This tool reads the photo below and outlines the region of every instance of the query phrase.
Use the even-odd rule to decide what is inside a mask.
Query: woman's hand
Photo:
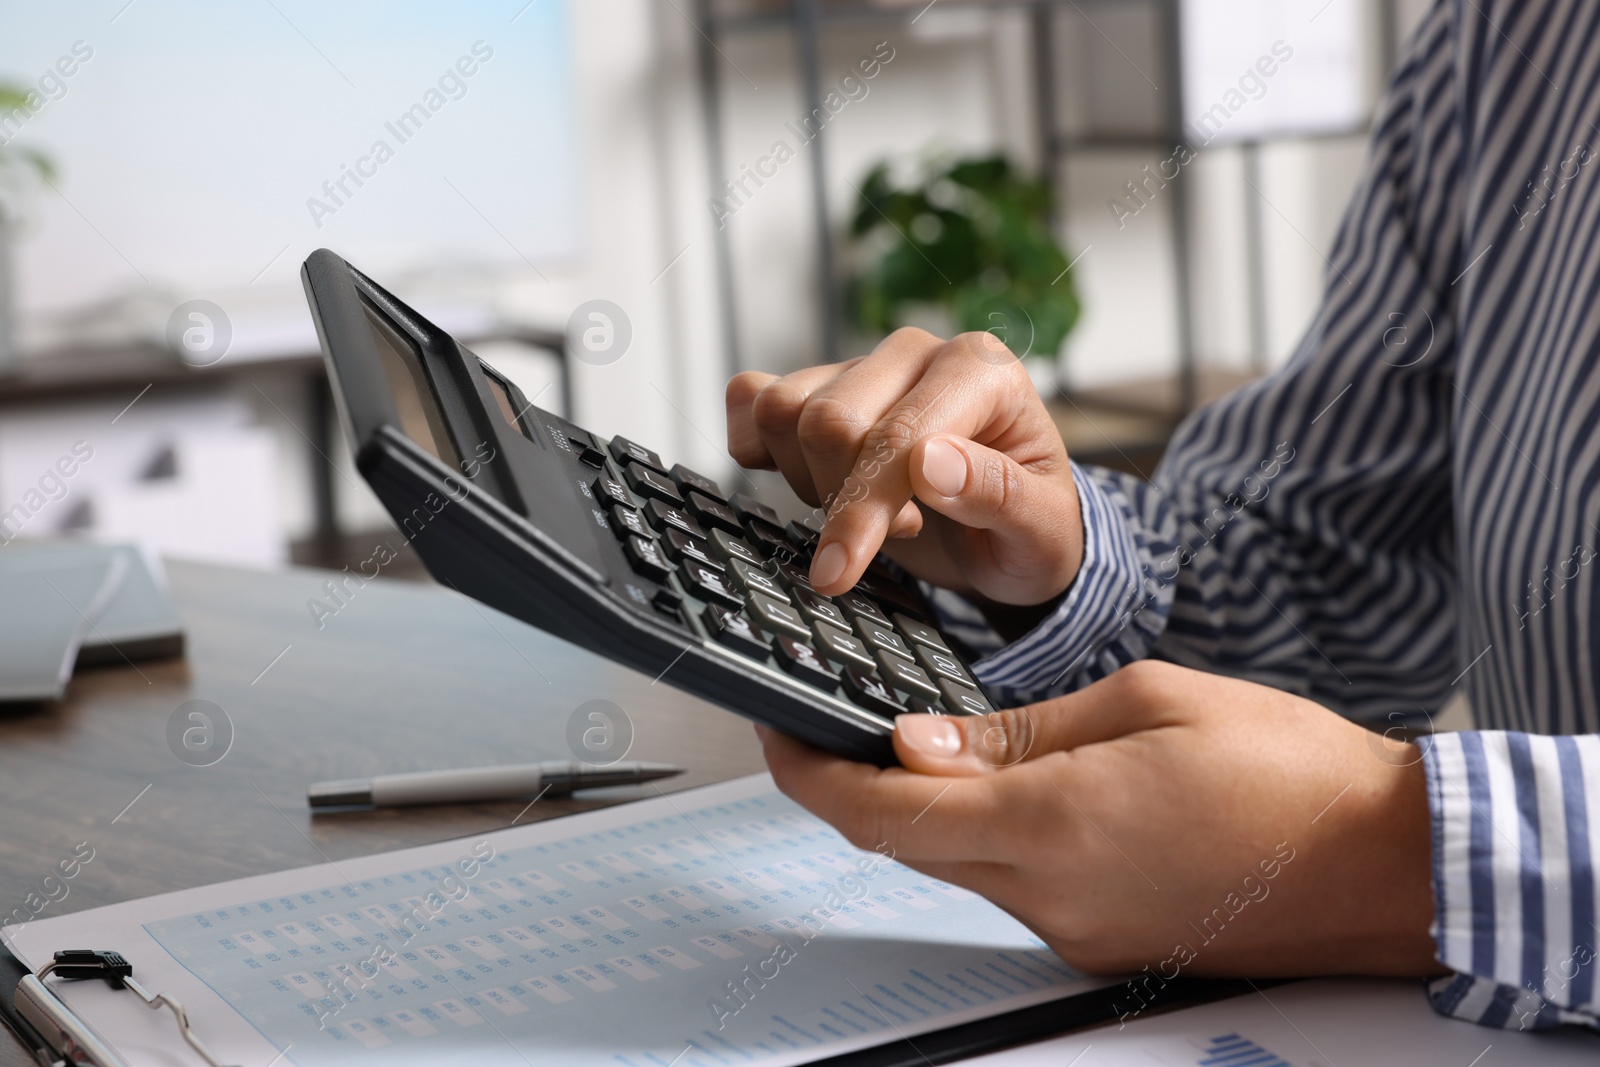
[[[811,580],[820,592],[838,595],[853,586],[880,547],[919,577],[943,587],[1011,606],[1050,602],[1070,585],[1082,560],[1083,536],[1076,491],[1063,442],[1020,362],[990,333],[965,334],[947,342],[917,329],[900,329],[869,356],[839,364],[814,367],[781,378],[752,371],[737,375],[726,388],[730,454],[745,467],[780,470],[806,504],[827,507],[827,517],[812,565]]]
[[[1390,742],[1308,701],[1263,686],[1151,661],[1133,664],[1076,694],[983,719],[906,715],[896,720],[895,748],[905,767],[883,770],[823,754],[775,732],[762,730],[766,758],[780,789],[864,849],[880,848],[903,863],[978,892],[1028,925],[1067,963],[1091,972],[1135,972],[1265,976],[1346,973],[1416,975],[1439,972],[1431,938],[1430,831],[1424,774],[1416,747]]]

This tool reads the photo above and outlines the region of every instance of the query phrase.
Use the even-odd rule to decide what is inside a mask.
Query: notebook
[[[137,659],[181,655],[184,643],[183,625],[168,595],[164,573],[157,559],[133,545],[102,545],[74,542],[14,542],[0,548],[0,602],[7,606],[0,618],[0,702],[60,699],[75,666],[127,663]]]

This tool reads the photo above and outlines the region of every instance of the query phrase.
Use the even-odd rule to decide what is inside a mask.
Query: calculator
[[[917,584],[880,556],[850,593],[830,597],[817,593],[807,578],[818,529],[814,522],[784,522],[771,507],[622,436],[605,438],[533,405],[511,381],[330,250],[311,253],[301,272],[340,417],[353,447],[358,469],[434,577],[460,592],[561,638],[836,755],[882,766],[893,765],[892,724],[898,714],[983,715],[994,709],[956,643],[944,635]]]

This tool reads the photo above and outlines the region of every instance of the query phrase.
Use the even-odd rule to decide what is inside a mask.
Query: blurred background
[[[340,566],[368,558],[389,521],[361,481],[337,426],[297,271],[311,249],[329,246],[503,369],[538,403],[605,435],[620,432],[717,477],[727,472],[721,387],[735,369],[783,370],[862,353],[895,325],[991,330],[1025,359],[1076,457],[1149,474],[1183,413],[1283,361],[1314,315],[1338,219],[1357,179],[1381,85],[1427,0],[482,0],[454,5],[350,0],[84,0],[68,5],[7,5],[0,15],[0,541],[74,536],[146,543],[165,555],[259,566]]]

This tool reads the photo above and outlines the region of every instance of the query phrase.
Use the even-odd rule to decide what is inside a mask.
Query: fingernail
[[[822,547],[814,557],[810,571],[810,578],[813,585],[823,587],[831,585],[841,577],[849,562],[848,550],[842,543],[832,542]]]
[[[961,730],[951,721],[943,716],[916,714],[907,714],[896,717],[895,726],[904,743],[913,749],[930,756],[939,757],[949,757],[959,752],[962,744]]]
[[[960,495],[966,483],[968,475],[967,459],[962,452],[947,440],[935,438],[924,447],[922,471],[924,477],[934,490],[944,496],[953,497]]]

